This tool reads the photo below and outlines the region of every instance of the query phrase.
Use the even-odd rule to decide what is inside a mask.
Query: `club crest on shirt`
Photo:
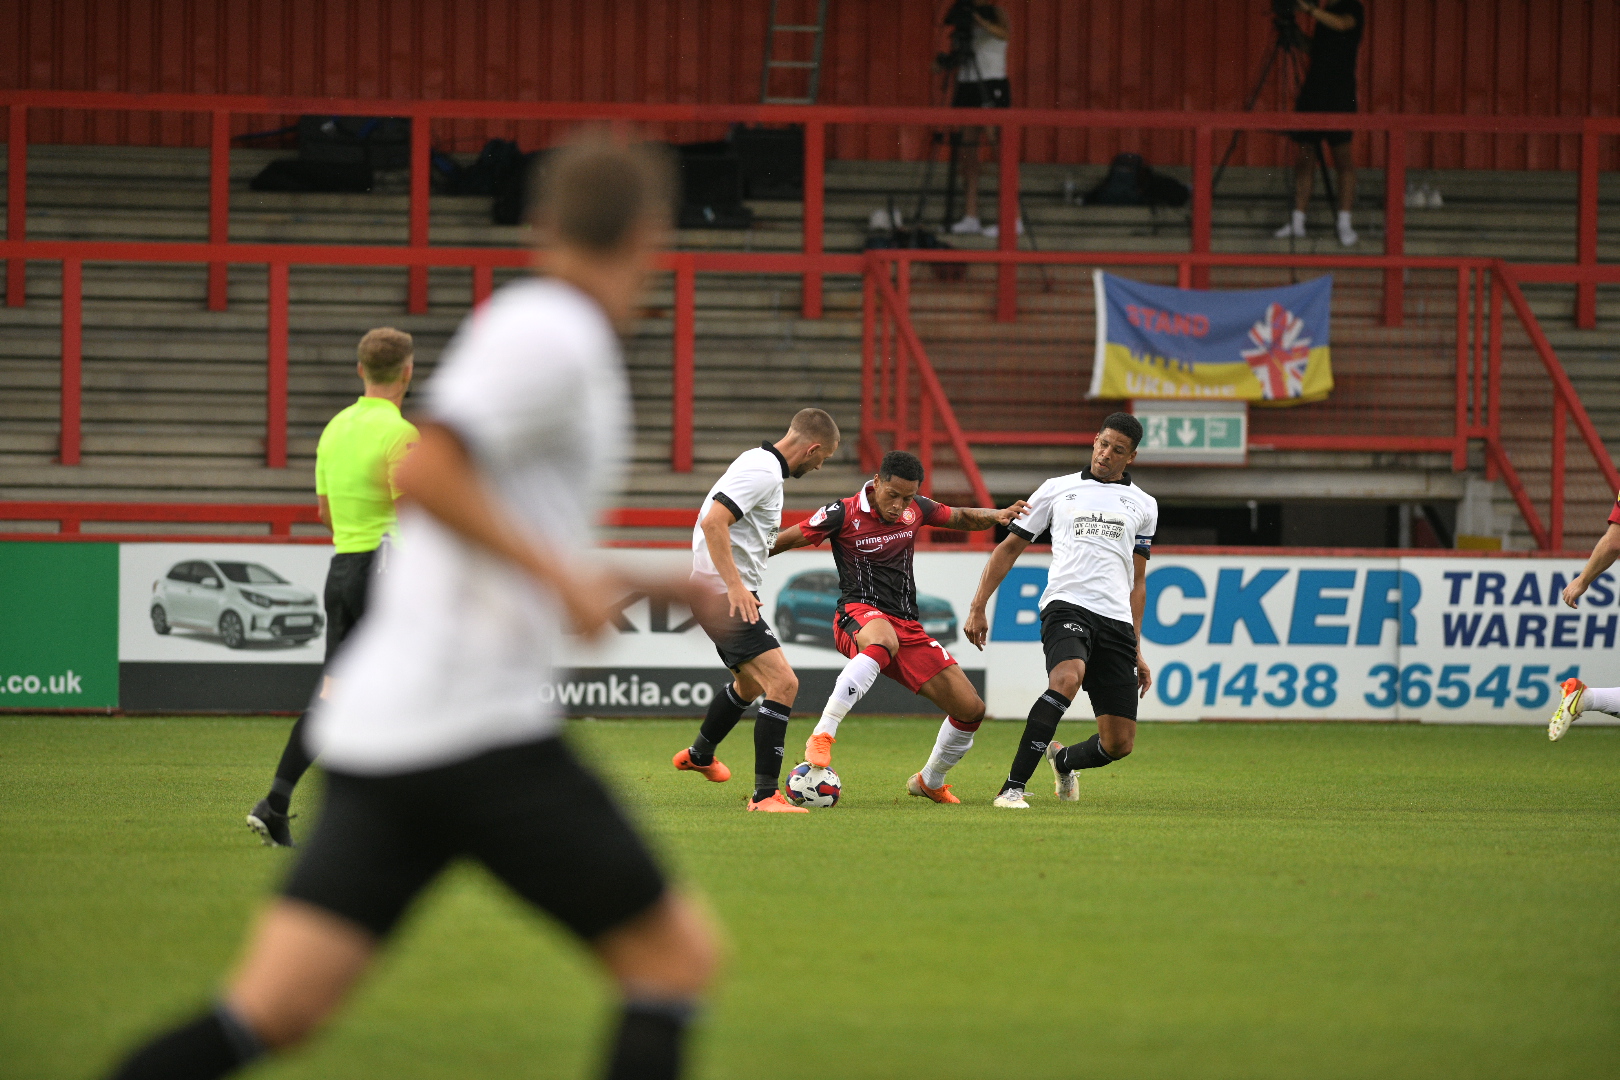
[[[902,518],[903,523],[909,525],[915,523],[918,515],[915,506],[908,506],[903,513]]]

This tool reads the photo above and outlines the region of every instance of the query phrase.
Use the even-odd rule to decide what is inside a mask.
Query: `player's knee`
[[[1100,740],[1102,748],[1112,759],[1117,760],[1131,754],[1134,746],[1134,737],[1128,734],[1123,735],[1101,736]]]
[[[800,684],[795,672],[789,671],[783,674],[774,676],[765,687],[765,694],[769,699],[786,704],[793,704]]]
[[[1072,701],[1078,693],[1083,679],[1083,675],[1071,669],[1066,664],[1053,670],[1049,679],[1049,688],[1061,694]]]

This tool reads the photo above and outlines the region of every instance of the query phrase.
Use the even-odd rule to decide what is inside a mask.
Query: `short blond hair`
[[[790,424],[790,430],[813,443],[818,443],[829,448],[837,445],[840,440],[840,429],[829,413],[818,408],[805,408],[796,413]]]
[[[392,385],[401,379],[405,365],[413,358],[414,344],[411,335],[391,327],[380,327],[371,330],[364,335],[358,345],[357,354],[367,383],[377,385]]]

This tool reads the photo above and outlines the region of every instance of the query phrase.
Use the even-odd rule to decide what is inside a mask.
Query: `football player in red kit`
[[[922,526],[977,532],[1013,522],[1027,506],[1022,500],[1005,509],[948,507],[917,494],[924,474],[920,460],[909,452],[891,451],[883,458],[876,476],[856,495],[825,506],[803,523],[781,532],[771,554],[831,540],[842,591],[834,619],[835,644],[849,658],[805,750],[808,762],[826,768],[839,723],[882,673],[948,712],[926,766],[907,781],[908,793],[940,803],[959,803],[943,779],[969,748],[985,713],[984,703],[956,661],[919,623],[913,561],[913,548]]]

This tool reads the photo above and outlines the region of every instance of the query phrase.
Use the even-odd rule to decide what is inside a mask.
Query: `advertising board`
[[[1158,553],[1149,565],[1143,648],[1156,679],[1139,712],[1144,720],[1301,719],[1543,724],[1557,703],[1559,681],[1574,676],[1601,685],[1620,684],[1620,593],[1614,573],[1602,575],[1575,611],[1561,606],[1558,594],[1582,566],[1579,559],[1464,556],[1313,554],[1257,549],[1236,555]],[[236,544],[16,544],[0,544],[0,579],[10,616],[0,628],[0,708],[122,708],[128,711],[296,712],[310,700],[324,654],[324,614],[319,599],[331,551],[325,546]],[[540,693],[570,716],[700,715],[729,676],[685,607],[633,595],[620,602],[612,629],[599,644],[569,643],[555,682]],[[922,621],[985,696],[991,717],[1021,718],[1046,684],[1037,613],[1050,557],[1029,552],[1015,565],[989,606],[990,638],[983,653],[963,640],[962,629],[986,554],[924,551],[915,560]],[[760,594],[764,613],[801,680],[796,712],[815,714],[845,661],[830,641],[838,582],[829,552],[802,549],[771,560]],[[932,705],[881,678],[856,713],[935,713]],[[685,551],[635,549],[606,555],[643,571],[684,572]],[[1070,715],[1091,715],[1083,693]],[[1586,714],[1581,723],[1616,723],[1602,714]]]

